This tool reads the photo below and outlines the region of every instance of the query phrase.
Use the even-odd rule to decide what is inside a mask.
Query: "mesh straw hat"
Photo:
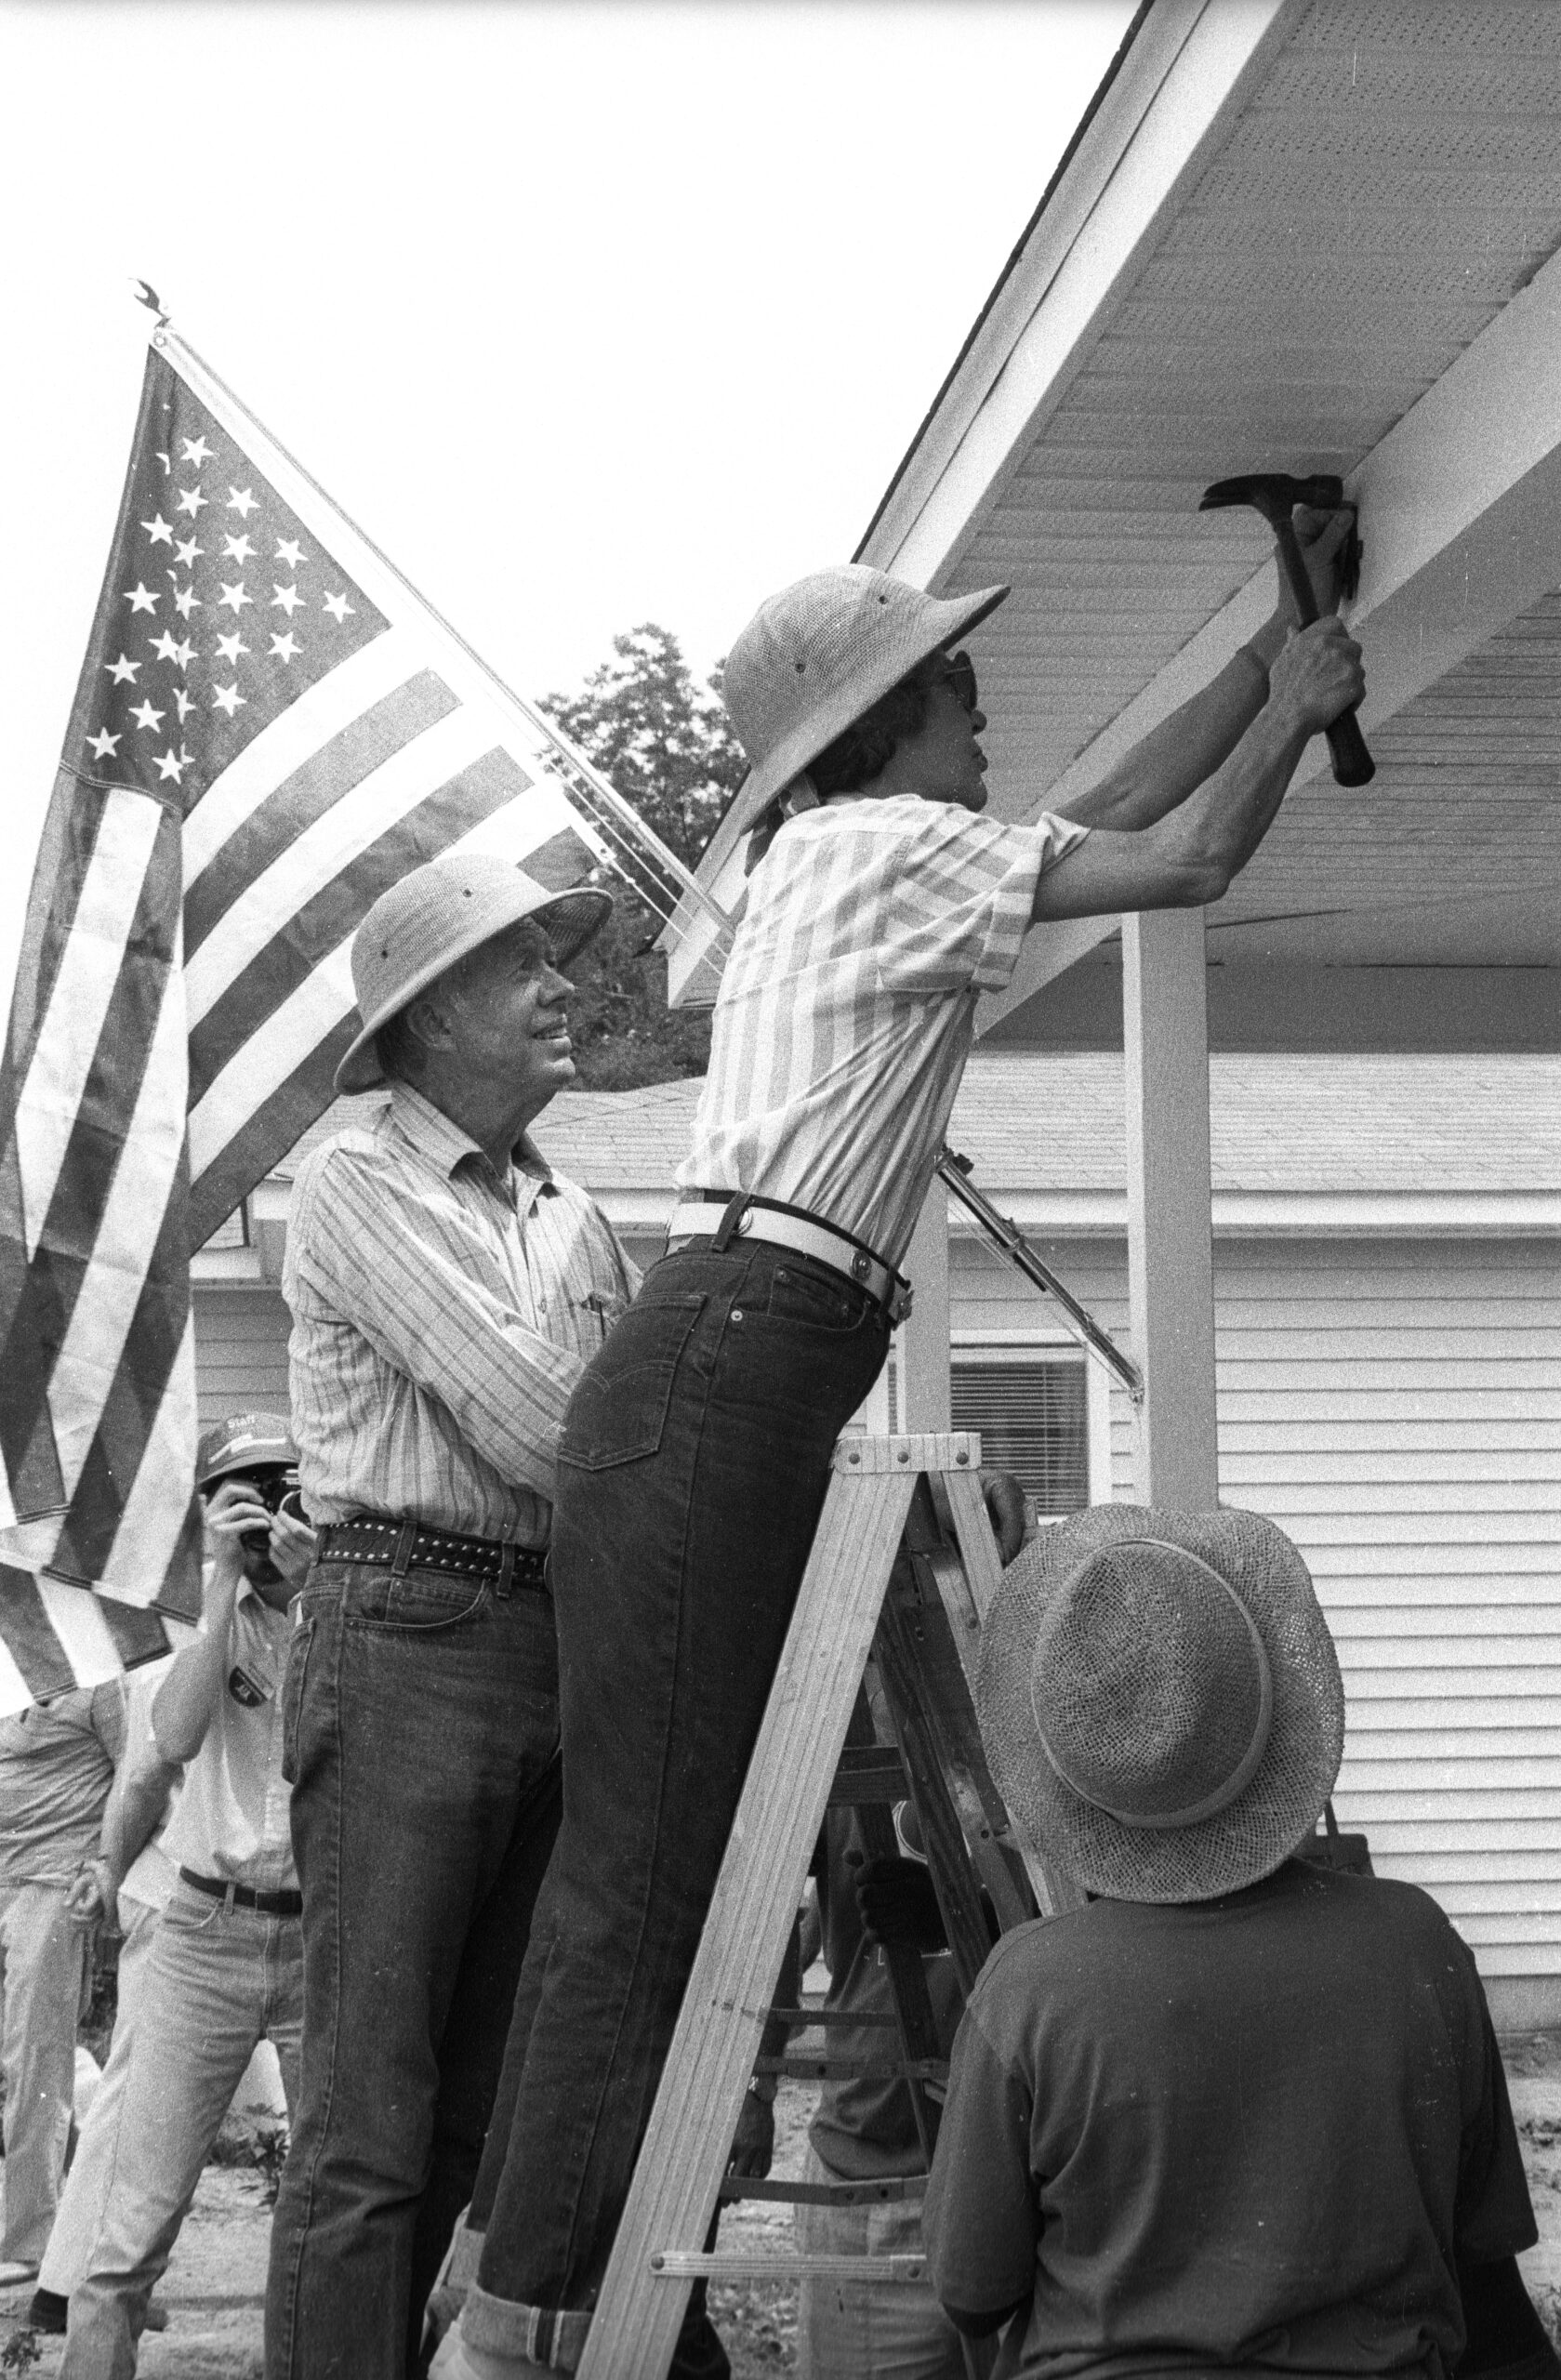
[[[734,839],[744,833],[810,762],[922,660],[971,630],[1006,598],[1011,588],[998,585],[950,600],[936,599],[882,572],[852,563],[814,573],[767,599],[733,644],[723,668],[722,693],[728,711],[751,766],[735,798],[725,831]]]
[[[974,1701],[992,1771],[1015,1817],[1043,1851],[1093,1894],[1148,1902],[1197,1901],[1237,1890],[1272,1872],[1314,1829],[1336,1778],[1343,1744],[1343,1694],[1335,1649],[1302,1556],[1278,1528],[1263,1517],[1238,1510],[1197,1514],[1113,1505],[1095,1508],[1039,1535],[1007,1569],[986,1620]]]
[[[415,868],[382,893],[368,911],[351,942],[353,988],[364,1025],[336,1069],[335,1087],[338,1094],[367,1091],[385,1079],[375,1044],[379,1029],[457,960],[523,918],[534,918],[549,932],[559,965],[565,966],[613,909],[612,896],[596,888],[579,887],[561,894],[550,891],[513,864],[493,854],[473,853],[461,857],[442,857]]]
[[[203,1489],[229,1474],[268,1467],[293,1468],[298,1460],[286,1416],[257,1410],[232,1417],[203,1433],[197,1455],[197,1488]]]

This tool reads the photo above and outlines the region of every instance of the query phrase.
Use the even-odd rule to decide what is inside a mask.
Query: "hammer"
[[[1303,478],[1277,473],[1254,473],[1224,480],[1209,487],[1200,500],[1199,510],[1248,504],[1259,510],[1275,532],[1278,562],[1288,583],[1300,625],[1303,628],[1317,620],[1319,612],[1290,516],[1298,504],[1323,510],[1339,509],[1343,501],[1343,480],[1325,474]],[[1364,786],[1376,772],[1353,708],[1341,714],[1326,730],[1336,781],[1346,787]],[[1353,565],[1358,567],[1358,541]]]

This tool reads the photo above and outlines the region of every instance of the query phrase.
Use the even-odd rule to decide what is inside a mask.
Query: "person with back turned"
[[[922,2222],[933,2286],[952,2321],[972,2336],[1005,2331],[999,2371],[1062,2380],[1125,2380],[1138,2374],[1417,2374],[1417,2380],[1556,2380],[1561,2365],[1546,2343],[1514,2260],[1537,2237],[1499,2052],[1474,1957],[1433,1899],[1415,1886],[1303,1859],[1341,1765],[1345,1704],[1333,1643],[1300,1553],[1270,1521],[1238,1509],[1204,1514],[1105,1505],[1043,1533],[1007,1570],[985,1620],[975,1703],[994,1776],[1020,1824],[1094,1898],[1063,1916],[1013,1929],[986,1962],[959,2028]]]

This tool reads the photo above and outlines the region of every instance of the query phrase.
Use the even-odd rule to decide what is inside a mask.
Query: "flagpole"
[[[534,733],[540,733],[587,784],[608,813],[612,825],[594,819],[598,829],[615,838],[631,854],[628,861],[609,854],[615,870],[642,899],[643,892],[629,871],[632,864],[648,872],[653,862],[678,888],[682,897],[705,910],[729,946],[735,923],[695,875],[654,832],[572,740],[505,681],[422,593],[196,350],[175,329],[155,291],[143,281],[137,284],[137,298],[157,314],[149,343],[177,364],[185,362],[221,393],[227,404],[251,425],[320,500],[336,513],[390,578],[422,609],[486,681],[502,705],[519,714]]]

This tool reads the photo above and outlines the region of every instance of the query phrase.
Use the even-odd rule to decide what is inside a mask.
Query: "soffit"
[[[1271,541],[1252,512],[1197,513],[1207,482],[1243,469],[1334,470],[1346,478],[1561,245],[1561,50],[1552,5],[1316,0],[1273,49],[1206,167],[1160,221],[1137,274],[1097,314],[1067,385],[978,507],[934,586],[946,592],[1007,578],[1015,593],[972,642],[981,673],[993,811],[1018,816],[1263,564]],[[1264,850],[1209,922],[1234,948],[1291,957],[1517,959],[1554,956],[1561,625],[1550,596],[1373,734],[1381,774],[1366,794],[1343,795],[1326,775],[1298,788]]]

